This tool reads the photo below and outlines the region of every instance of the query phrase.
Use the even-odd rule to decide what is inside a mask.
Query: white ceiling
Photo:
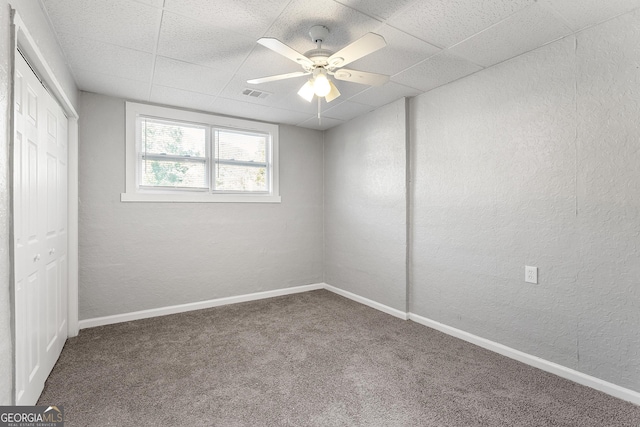
[[[405,96],[414,96],[536,48],[587,27],[640,7],[639,0],[285,0],[41,0],[80,89],[133,100],[144,101],[317,129],[327,129]],[[390,81],[382,87],[372,87],[341,81],[334,82],[343,95],[322,107],[322,124],[318,125],[316,102],[308,103],[296,94],[305,77],[257,85],[246,84],[247,79],[301,70],[296,64],[256,43],[259,37],[274,37],[303,53],[315,47],[308,35],[309,27],[319,24],[327,26],[331,32],[322,47],[336,51],[370,31],[382,35],[388,44],[385,48],[350,64],[348,68],[391,75]],[[271,93],[263,99],[242,95],[246,87]]]

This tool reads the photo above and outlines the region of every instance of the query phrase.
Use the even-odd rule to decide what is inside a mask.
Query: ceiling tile
[[[276,107],[278,106],[278,98],[288,95],[291,91],[297,91],[306,81],[305,77],[300,78],[296,78],[254,85],[255,84],[248,84],[244,76],[237,75],[231,80],[230,80],[220,94],[221,97],[263,105],[270,105]],[[242,93],[246,89],[258,90],[270,94],[265,98],[260,98],[248,97]]]
[[[419,89],[423,91],[427,91],[460,78],[478,71],[482,69],[482,67],[451,54],[447,51],[442,52],[391,78],[395,82]]]
[[[206,22],[212,22],[221,27],[239,34],[243,34],[258,38],[268,29],[272,22],[282,11],[289,0],[258,0],[228,1],[194,0],[166,0],[165,9]]]
[[[459,56],[486,67],[493,65],[539,47],[552,41],[572,33],[571,29],[565,24],[563,20],[538,4],[534,4],[503,21],[449,49],[449,51]]]
[[[347,67],[364,71],[393,75],[439,52],[440,49],[423,41],[387,25],[376,30],[376,33],[382,35],[387,42],[387,46],[359,60],[347,65]]]
[[[170,87],[166,87],[154,84],[151,91],[150,101],[155,103],[191,109],[207,111],[215,99],[215,97],[199,93],[191,92]]]
[[[322,117],[332,118],[347,121],[371,111],[375,108],[371,106],[350,101],[346,101],[334,107],[328,108],[321,113]]]
[[[209,110],[222,114],[245,118],[250,118],[269,122],[289,124],[295,125],[309,118],[309,115],[299,112],[286,110],[229,99],[219,97],[214,102]]]
[[[299,111],[311,116],[317,116],[318,106],[317,98],[315,98],[310,102],[306,101],[297,94],[297,90],[278,99],[277,105],[281,108],[284,108],[290,110]],[[338,105],[346,100],[346,97],[341,96],[330,103],[328,103],[322,99],[321,111],[325,111],[329,108]]]
[[[291,110],[300,111],[313,116],[316,116],[318,111],[318,98],[314,97],[310,103],[298,95],[296,91],[290,93],[278,100],[278,105],[282,108]],[[342,95],[328,104],[323,98],[321,104],[321,111],[325,111],[340,104],[348,99],[348,97]]]
[[[360,11],[371,16],[385,20],[396,14],[413,2],[415,0],[337,0],[338,2]]]
[[[549,5],[565,19],[566,19],[571,26],[573,30],[578,30],[607,20],[618,15],[640,7],[640,0],[580,0],[578,5],[575,0],[541,0],[543,5]]]
[[[86,71],[112,75],[129,79],[150,82],[153,65],[153,55],[151,54],[106,43],[65,33],[59,33],[58,38],[67,58],[69,65],[72,69],[82,69]]]
[[[221,91],[228,80],[233,76],[233,72],[222,70],[218,70],[188,63],[159,56],[157,58],[153,80],[153,83],[158,85],[211,95],[216,95]]]
[[[333,127],[338,126],[346,121],[331,118],[327,117],[322,117],[320,122],[317,117],[313,117],[305,121],[297,124],[299,126],[312,129],[321,130],[326,130]]]
[[[59,31],[120,46],[152,53],[156,43],[156,35],[160,22],[162,10],[145,4],[126,0],[42,0],[54,27]]]
[[[275,21],[264,36],[276,38],[293,48],[303,53],[316,47],[309,35],[310,28],[315,25],[326,25],[331,32],[323,44],[323,48],[336,51],[366,34],[378,28],[382,23],[362,13],[331,0],[293,0]]]
[[[371,86],[355,83],[353,82],[341,81],[331,77],[331,79],[342,95],[337,100],[345,100],[354,96],[358,94],[371,87]]]
[[[350,100],[363,104],[379,107],[385,105],[403,97],[412,97],[421,93],[421,91],[391,81],[380,87],[372,87],[356,95],[352,98]]]
[[[208,23],[177,15],[166,11],[163,17],[158,48],[158,54],[163,56],[217,69],[227,69],[233,73],[244,60],[255,45],[254,38],[231,32]]]
[[[103,74],[81,70],[74,70],[76,81],[80,90],[97,93],[130,100],[134,100],[147,101],[148,99],[150,84],[143,84],[139,81]]]
[[[423,0],[415,3],[409,8],[400,14],[390,19],[388,23],[393,26],[439,47],[447,47],[455,44],[522,9],[534,3],[537,0],[499,0],[489,1],[467,0]]]

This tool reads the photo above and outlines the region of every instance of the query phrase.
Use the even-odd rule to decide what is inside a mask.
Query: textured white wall
[[[406,117],[405,100],[401,99],[377,110],[325,132],[325,219],[325,282],[329,284],[402,311],[406,311]]]
[[[0,405],[7,405],[13,402],[13,385],[12,381],[13,355],[11,324],[12,311],[10,302],[11,294],[9,247],[10,243],[9,224],[9,143],[8,145],[10,128],[9,123],[12,57],[10,5],[17,10],[54,73],[74,106],[77,100],[77,89],[52,31],[40,6],[40,2],[29,0],[0,0],[0,165],[0,358]]]
[[[79,283],[80,319],[84,319],[295,286],[322,282],[322,132],[284,125],[280,127],[280,188],[282,204],[244,203],[122,203],[119,196],[124,190],[125,165],[124,158],[124,100],[82,92],[80,98],[80,184],[79,241],[80,262]]]
[[[415,313],[631,389],[640,390],[640,196],[639,69],[640,14],[635,11],[413,99],[411,106],[412,194],[411,311]],[[539,284],[524,283],[524,265],[539,267]]]

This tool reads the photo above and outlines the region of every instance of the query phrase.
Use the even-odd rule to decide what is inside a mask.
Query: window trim
[[[196,203],[217,203],[221,202],[242,203],[280,203],[281,199],[279,191],[279,152],[278,148],[279,130],[278,125],[216,115],[132,102],[125,102],[125,192],[121,194],[121,202],[173,202]],[[203,191],[175,190],[168,188],[139,188],[137,181],[138,155],[136,143],[137,121],[138,116],[154,117],[160,119],[173,120],[243,131],[252,131],[266,133],[271,136],[271,146],[269,152],[271,158],[270,167],[271,171],[270,192],[266,193],[212,192],[208,190]],[[213,153],[209,153],[210,158],[207,163],[215,161]]]

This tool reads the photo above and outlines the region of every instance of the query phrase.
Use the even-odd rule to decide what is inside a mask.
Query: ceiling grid
[[[580,30],[640,7],[640,0],[489,0],[481,2],[473,0],[303,0],[41,0],[80,90],[124,98],[317,129],[327,129],[402,97],[415,96],[542,46]],[[323,121],[318,125],[316,102],[307,103],[296,94],[305,77],[254,85],[247,84],[247,79],[300,71],[296,64],[256,43],[260,37],[274,37],[302,53],[315,48],[307,32],[313,25],[324,25],[331,30],[322,47],[335,52],[370,32],[384,36],[387,46],[350,64],[351,69],[389,75],[391,80],[382,86],[374,87],[343,81],[334,81],[342,96],[322,107]],[[267,97],[248,97],[242,93],[248,88],[272,94]]]

